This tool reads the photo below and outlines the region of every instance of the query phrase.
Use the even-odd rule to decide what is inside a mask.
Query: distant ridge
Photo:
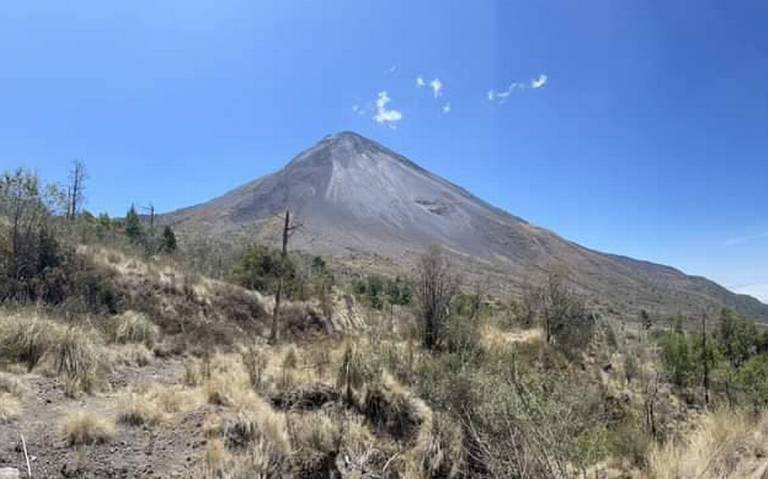
[[[546,270],[556,267],[567,269],[578,288],[609,306],[631,311],[647,310],[665,314],[683,313],[696,314],[715,308],[730,307],[753,319],[768,321],[768,306],[749,296],[736,294],[704,278],[688,276],[673,268],[587,249],[489,204],[460,187],[428,171],[401,155],[354,132],[341,132],[327,137],[294,158],[281,170],[245,184],[211,201],[164,215],[163,221],[173,224],[183,233],[225,238],[244,232],[267,235],[275,215],[287,209],[291,209],[304,225],[296,246],[307,251],[344,258],[390,258],[393,265],[405,265],[431,244],[440,244],[453,252],[476,277],[487,275],[518,290],[526,282],[539,280]]]

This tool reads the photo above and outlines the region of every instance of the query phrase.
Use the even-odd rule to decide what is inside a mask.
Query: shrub
[[[228,448],[239,454],[236,459],[230,466],[233,477],[285,477],[289,471],[292,450],[284,415],[275,413],[265,402],[251,393],[248,400],[241,404],[235,413],[224,417],[221,428],[225,443]]]
[[[112,334],[112,340],[117,343],[123,344],[130,343],[142,343],[148,348],[152,349],[159,335],[158,327],[143,314],[133,311],[127,311],[114,318],[114,328]]]
[[[422,427],[414,447],[407,458],[406,470],[409,476],[450,479],[460,476],[465,466],[466,454],[464,447],[464,437],[461,427],[446,414],[434,413]]]
[[[242,362],[245,367],[249,377],[250,384],[256,391],[260,391],[262,387],[263,375],[268,363],[268,359],[265,353],[262,351],[253,347],[250,347],[241,353]]]
[[[118,405],[119,412],[118,417],[119,422],[133,426],[139,426],[143,425],[154,426],[158,424],[162,421],[163,417],[162,413],[154,402],[153,403],[148,397],[132,392],[121,399]]]
[[[546,342],[555,344],[555,346],[568,356],[572,358],[576,352],[586,347],[593,338],[597,318],[589,312],[583,300],[567,287],[564,275],[557,273],[550,273],[546,282],[540,292],[541,307],[540,312],[543,324]]]
[[[0,317],[0,360],[15,363],[24,363],[30,371],[36,366],[51,346],[51,335],[56,333],[60,328],[57,324],[51,321],[42,319],[36,316],[28,317],[17,314]]]
[[[750,404],[756,409],[761,409],[768,406],[768,355],[760,355],[748,360],[739,370],[736,376],[737,382]]]
[[[449,307],[454,296],[458,290],[458,279],[453,272],[447,259],[439,248],[432,248],[421,257],[417,271],[416,290],[416,296],[419,309],[419,315],[423,334],[422,339],[425,349],[432,350],[439,348],[444,332],[445,323],[449,315]]]
[[[692,349],[685,332],[679,327],[674,330],[665,332],[660,339],[662,365],[667,376],[672,383],[678,386],[685,386],[691,383],[695,376],[695,370],[696,366]]]
[[[68,416],[64,419],[63,426],[63,431],[65,438],[70,446],[95,444],[108,442],[115,435],[115,426],[113,420],[99,416],[92,412],[84,411],[79,411]]]
[[[355,345],[348,343],[346,347],[337,371],[337,379],[336,384],[342,394],[343,394],[348,405],[352,405],[354,401],[353,392],[361,389],[364,385],[380,375],[381,371],[368,361],[359,351]]]
[[[51,351],[53,356],[54,366],[57,374],[65,376],[65,389],[68,395],[74,395],[75,391],[91,392],[96,384],[98,370],[101,366],[102,358],[100,340],[93,331],[71,325],[54,337]]]
[[[274,293],[282,276],[285,288],[284,290],[290,298],[297,291],[298,273],[296,264],[289,255],[283,264],[280,250],[261,245],[252,245],[247,247],[233,273],[234,281],[247,288],[269,293]]]

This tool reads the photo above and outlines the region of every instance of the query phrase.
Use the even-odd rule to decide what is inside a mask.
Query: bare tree
[[[710,392],[710,363],[712,362],[713,356],[708,346],[707,337],[707,314],[703,313],[701,321],[702,327],[702,353],[703,377],[703,383],[705,398],[705,405],[709,406]]]
[[[275,295],[275,303],[273,311],[273,317],[271,330],[269,340],[272,343],[279,341],[279,318],[282,294],[284,288],[287,258],[288,254],[287,249],[289,237],[302,225],[291,224],[290,210],[286,210],[284,218],[284,223],[282,233],[282,244],[278,285]]]
[[[449,264],[439,247],[431,247],[421,258],[418,268],[416,290],[423,330],[423,343],[426,349],[433,350],[438,346],[441,339],[442,331],[449,314],[449,306],[458,289],[458,279],[453,273]]]
[[[87,178],[87,172],[84,163],[79,160],[75,160],[69,172],[69,182],[67,188],[68,199],[67,212],[67,219],[74,220],[78,212],[81,208],[85,200],[84,192],[85,190],[85,181]]]

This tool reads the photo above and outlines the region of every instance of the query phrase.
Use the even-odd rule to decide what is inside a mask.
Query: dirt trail
[[[61,422],[68,414],[78,411],[87,411],[102,417],[114,419],[117,415],[118,399],[126,386],[154,382],[165,385],[176,384],[183,370],[182,360],[176,359],[155,359],[150,365],[142,368],[126,366],[115,368],[107,378],[112,390],[74,399],[65,397],[61,380],[34,374],[21,376],[29,390],[22,400],[22,412],[18,417],[0,426],[0,467],[15,467],[22,471],[26,470],[23,452],[20,446],[20,435],[24,434],[30,456],[33,477],[55,478],[60,477],[115,478],[142,477],[189,477],[194,463],[200,457],[204,441],[202,435],[202,424],[206,415],[205,408],[177,416],[171,421],[154,428],[136,427],[118,424],[114,438],[107,443],[76,447],[69,446],[62,435]]]

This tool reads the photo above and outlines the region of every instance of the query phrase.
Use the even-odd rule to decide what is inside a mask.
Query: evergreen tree
[[[164,228],[162,235],[162,250],[168,253],[172,253],[176,251],[177,247],[177,241],[176,236],[174,232],[170,226],[166,225]]]
[[[132,242],[137,243],[141,241],[143,237],[143,230],[139,216],[133,204],[132,204],[126,215],[125,226],[125,234]]]

